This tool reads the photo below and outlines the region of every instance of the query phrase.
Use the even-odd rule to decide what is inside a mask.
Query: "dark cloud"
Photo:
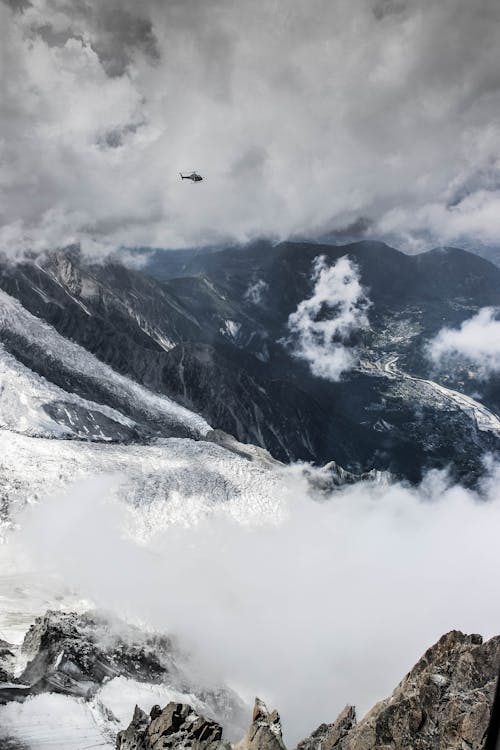
[[[3,3],[15,11],[19,11],[21,12],[33,4],[29,0],[1,0]]]
[[[102,247],[122,245],[179,246],[268,235],[274,237],[359,234],[369,231],[416,249],[429,240],[435,243],[492,242],[500,234],[500,76],[500,7],[497,0],[422,0],[419,4],[393,0],[282,0],[257,6],[252,0],[163,0],[88,2],[81,0],[33,0],[29,3],[0,2],[1,82],[0,244],[2,248],[80,241]],[[208,178],[189,193],[178,180],[178,171],[194,167]]]
[[[157,40],[154,34],[151,21],[146,18],[137,16],[120,8],[104,7],[100,6],[97,11],[93,9],[92,16],[97,30],[93,46],[108,75],[113,76],[123,74],[131,62],[137,50],[141,51],[151,62],[159,61],[160,53]]]
[[[73,39],[87,42],[96,53],[108,76],[119,76],[124,74],[137,53],[140,52],[152,62],[159,60],[160,52],[150,18],[142,15],[140,6],[133,11],[125,9],[119,0],[104,4],[91,4],[82,0],[74,0],[70,4],[59,0],[49,0],[41,16],[34,16],[32,27],[33,34],[40,36],[49,46],[64,46],[68,40]],[[6,0],[13,6],[33,7],[33,3],[22,0]],[[64,13],[65,23],[61,26],[61,13]]]

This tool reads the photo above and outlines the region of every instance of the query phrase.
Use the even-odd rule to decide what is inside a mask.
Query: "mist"
[[[233,520],[225,503],[201,514],[190,525],[149,523],[147,535],[138,518],[142,511],[117,500],[119,477],[103,477],[75,485],[69,492],[45,500],[24,510],[13,549],[22,550],[43,575],[57,576],[80,595],[128,620],[176,635],[205,678],[223,679],[250,700],[257,694],[280,710],[289,747],[323,722],[332,721],[347,702],[356,704],[360,714],[389,693],[427,647],[443,633],[454,628],[490,636],[499,632],[500,603],[495,590],[500,570],[498,531],[500,520],[499,466],[489,459],[489,473],[478,493],[450,484],[445,473],[431,472],[417,489],[403,484],[358,483],[327,495],[313,496],[300,465],[284,470],[275,498],[280,513],[260,519],[253,514]]]

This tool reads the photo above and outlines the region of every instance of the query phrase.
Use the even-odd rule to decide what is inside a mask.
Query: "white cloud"
[[[369,324],[366,312],[370,304],[365,291],[361,285],[357,266],[346,256],[342,257],[333,266],[327,267],[325,256],[318,256],[314,261],[312,279],[314,283],[313,295],[299,304],[296,311],[289,316],[288,327],[291,334],[288,343],[294,356],[307,362],[313,374],[334,381],[339,380],[342,374],[356,364],[357,352],[352,342],[352,336],[362,329],[368,328]]]
[[[322,721],[331,721],[346,702],[356,702],[361,712],[389,693],[425,649],[444,632],[454,628],[491,635],[499,632],[500,600],[494,593],[499,574],[498,531],[500,520],[500,470],[493,462],[482,495],[447,483],[445,475],[431,472],[420,487],[359,483],[313,501],[299,466],[287,469],[274,497],[284,510],[276,520],[251,517],[243,525],[229,518],[223,506],[190,527],[179,524],[165,525],[160,515],[146,540],[138,516],[149,507],[126,508],[113,500],[113,484],[96,480],[65,495],[26,509],[18,535],[47,588],[55,571],[75,591],[123,617],[180,635],[182,644],[192,651],[202,674],[224,679],[253,695],[260,694],[282,711],[289,746]]]
[[[371,231],[417,238],[423,231],[448,242],[465,235],[497,239],[500,198],[500,131],[498,122],[500,8],[495,0],[428,0],[418,3],[365,0],[282,0],[257,6],[250,0],[214,0],[209,6],[199,0],[148,0],[140,4],[127,0],[112,0],[104,4],[46,0],[20,2],[0,2],[0,27],[2,58],[0,145],[0,247],[11,252],[23,247],[51,246],[81,239],[104,248],[125,245],[179,246],[269,235],[278,238],[344,228],[363,216],[372,219]],[[198,186],[179,182],[178,171],[197,168],[207,179]]]
[[[268,290],[268,285],[263,279],[259,279],[248,287],[245,293],[244,298],[245,300],[250,302],[254,305],[259,305],[262,301],[265,295]]]
[[[443,328],[429,344],[429,354],[436,364],[440,364],[454,357],[464,358],[476,365],[483,376],[500,371],[500,328],[499,309],[490,307],[484,307],[476,315],[465,321],[457,329]]]

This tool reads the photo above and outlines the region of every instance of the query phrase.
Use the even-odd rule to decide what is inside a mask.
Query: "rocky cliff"
[[[297,750],[418,750],[475,750],[483,747],[500,663],[500,636],[484,642],[480,635],[466,635],[457,631],[450,631],[427,651],[389,697],[378,704],[357,724],[355,708],[348,705],[333,724],[323,725],[298,746]]]
[[[298,750],[480,750],[484,745],[500,663],[500,635],[484,642],[480,635],[466,635],[458,631],[450,631],[428,650],[396,688],[390,697],[375,705],[361,721],[357,722],[355,707],[347,706],[333,723],[322,725],[297,746]],[[171,703],[163,709],[155,705],[149,716],[137,707],[129,727],[117,736],[117,750],[159,750],[163,748],[191,748],[201,750],[284,750],[280,720],[277,711],[269,712],[263,702],[257,698],[251,725],[242,741],[234,746],[224,740],[221,726],[200,716],[187,705]]]

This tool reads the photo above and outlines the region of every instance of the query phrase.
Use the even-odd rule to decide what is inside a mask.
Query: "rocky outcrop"
[[[222,727],[218,724],[199,715],[189,705],[171,702],[163,710],[158,706],[153,707],[149,715],[136,706],[132,721],[128,728],[118,734],[116,742],[116,750],[161,750],[177,748],[181,750],[230,750],[231,744],[222,740]]]
[[[233,735],[239,736],[245,724],[245,706],[234,692],[222,685],[203,685],[191,675],[182,655],[167,636],[144,633],[137,628],[126,624],[103,613],[96,612],[80,614],[49,611],[44,616],[38,618],[28,631],[21,647],[21,654],[27,666],[17,679],[12,675],[13,659],[10,646],[0,641],[0,670],[4,664],[10,667],[3,677],[0,671],[0,704],[12,701],[22,701],[27,697],[47,692],[56,693],[87,699],[98,698],[100,689],[112,678],[121,677],[149,685],[165,686],[182,694],[193,695],[210,714],[219,718]]]
[[[8,682],[11,680],[14,658],[14,647],[3,639],[0,639],[0,683],[4,682]]]
[[[304,740],[297,746],[297,750],[333,750],[333,748],[340,748],[343,741],[356,724],[356,712],[354,706],[347,705],[332,724],[321,724],[308,738]]]
[[[346,706],[333,723],[320,725],[308,738],[299,743],[296,750],[483,750],[500,664],[500,635],[485,642],[480,635],[468,635],[452,630],[427,651],[389,697],[379,703],[358,723],[354,706]],[[276,711],[270,712],[262,701],[256,699],[251,725],[243,739],[233,746],[222,739],[222,727],[201,717],[188,705],[170,703],[163,711],[155,705],[149,716],[137,707],[130,726],[117,737],[117,750],[159,750],[163,748],[205,750],[284,750],[280,718]]]
[[[357,724],[354,707],[347,707],[333,724],[321,726],[306,740],[298,745],[298,750],[395,750],[479,750],[483,747],[500,665],[500,635],[486,642],[478,635],[466,635],[457,631],[451,631],[430,648],[398,686],[389,698],[379,703]]]
[[[156,683],[178,677],[172,651],[172,644],[167,637],[145,635],[136,628],[114,621],[112,628],[109,618],[98,613],[77,614],[48,611],[43,617],[39,617],[27,632],[21,650],[28,663],[20,677],[21,682],[30,686],[32,694],[50,691],[87,698],[91,697],[105,680],[118,676],[124,676],[143,682]]]
[[[136,706],[132,720],[128,728],[117,735],[116,750],[162,750],[166,749],[191,750],[286,750],[282,738],[280,717],[276,711],[269,712],[265,704],[258,697],[255,702],[252,722],[244,738],[236,746],[223,739],[223,730],[220,725],[201,716],[188,705],[171,702],[163,710],[158,706],[153,707],[149,715]]]
[[[269,712],[264,702],[257,698],[256,699],[253,712],[252,722],[243,740],[235,746],[235,750],[284,750],[280,717],[276,710]]]

